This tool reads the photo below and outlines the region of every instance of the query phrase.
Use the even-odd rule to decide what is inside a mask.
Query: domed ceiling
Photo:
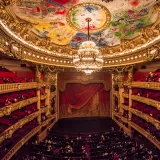
[[[6,31],[11,32],[10,34],[12,38],[19,40],[29,47],[33,48],[46,54],[53,54],[60,57],[72,58],[72,55],[76,53],[81,43],[87,39],[87,33],[88,25],[85,18],[92,18],[89,26],[90,32],[90,39],[96,43],[101,50],[104,57],[108,58],[121,55],[125,52],[127,54],[133,51],[137,47],[142,47],[159,36],[159,32],[151,38],[151,36],[156,33],[149,33],[149,31],[154,30],[159,21],[159,6],[157,7],[158,0],[6,0],[0,0],[1,8],[3,8],[1,12],[1,27]],[[11,16],[4,19],[4,15]],[[9,18],[9,22],[5,21]],[[143,34],[146,34],[144,39]],[[137,41],[137,44],[134,42]]]

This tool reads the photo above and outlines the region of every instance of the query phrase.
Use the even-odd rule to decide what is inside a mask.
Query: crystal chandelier
[[[103,64],[103,57],[98,48],[94,42],[89,40],[89,21],[90,23],[92,19],[90,18],[86,18],[86,22],[88,22],[88,37],[87,41],[82,42],[82,43],[78,51],[78,54],[73,56],[73,63],[77,71],[85,72],[87,74],[91,74],[93,72],[97,72],[102,68]]]

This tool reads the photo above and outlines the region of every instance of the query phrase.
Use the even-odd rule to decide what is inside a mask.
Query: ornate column
[[[117,84],[117,78],[116,80],[117,77],[115,73],[112,73],[112,82],[111,95],[111,105],[110,103],[111,107],[111,114],[112,120],[114,118],[114,114],[113,114],[115,110],[115,95],[113,94],[115,91],[115,90],[114,86],[119,84]]]
[[[39,70],[37,65],[36,64],[35,73],[35,80],[38,84],[37,92],[36,93],[38,101],[37,102],[37,110],[41,111],[39,110],[41,110],[40,99],[40,85],[39,84],[41,80],[40,78],[41,74]],[[38,124],[41,124],[41,114],[39,114],[39,116],[37,118]]]
[[[122,73],[118,73],[118,79],[119,93],[119,105],[118,103],[119,112],[122,113],[123,111],[121,107],[121,104],[124,103],[124,99],[122,95],[122,94],[124,91],[124,72],[120,72]]]
[[[51,115],[50,114],[50,86],[48,84],[45,88],[45,93],[47,94],[47,98],[45,100],[45,104],[47,107],[46,117],[47,116]]]
[[[132,69],[128,71],[128,81],[129,95],[129,103],[128,116],[128,120],[131,121],[132,115],[131,111],[130,110],[131,106],[132,108],[132,101],[131,97],[132,93],[132,89],[131,84],[133,80],[133,67]],[[130,124],[129,126],[128,124],[128,128],[131,130]]]
[[[41,111],[40,102],[40,88],[37,88],[37,94],[36,92],[37,96],[37,100],[38,98],[37,105],[37,110]],[[39,116],[37,118],[38,124],[41,124],[41,114],[39,114]]]

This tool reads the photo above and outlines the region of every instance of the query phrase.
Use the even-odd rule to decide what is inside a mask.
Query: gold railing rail
[[[139,126],[132,122],[129,122],[129,125],[136,130],[150,141],[158,148],[160,149],[160,142],[157,138],[156,140],[156,137],[153,136],[148,132]]]
[[[24,125],[30,121],[31,121],[39,115],[41,113],[38,111],[36,112],[35,112],[24,118],[19,121],[13,125],[11,126],[3,132],[0,134],[0,143],[1,143],[6,139],[11,138],[13,133],[20,128],[24,127],[22,126]]]
[[[141,88],[151,89],[156,90],[160,90],[160,82],[141,82],[133,81],[131,84],[132,87]]]
[[[129,94],[128,93],[124,93],[123,91],[122,96],[122,97],[127,98],[129,98]]]
[[[120,108],[123,108],[125,110],[129,110],[129,106],[123,105],[125,104],[120,104]]]
[[[117,124],[118,126],[119,124],[120,128],[122,128],[127,135],[131,136],[131,130],[129,129],[117,120],[114,118],[113,119]]]
[[[155,126],[159,131],[160,128],[160,121],[156,119],[151,116],[144,113],[138,110],[131,108],[130,109],[131,113],[136,115],[136,116],[140,117],[148,122],[149,122]]]
[[[41,124],[43,127],[47,125],[52,119],[56,118],[56,113],[52,115],[45,121],[41,123],[43,124]]]
[[[37,102],[38,100],[38,98],[37,97],[33,97],[33,98],[26,99],[12,104],[6,106],[2,108],[0,108],[0,117],[2,117],[6,115],[10,115],[11,113],[12,112],[22,108],[33,103]]]
[[[136,95],[131,95],[131,99],[134,100],[144,103],[148,105],[150,105],[158,109],[159,111],[160,109],[160,102],[152,99],[143,97]]]
[[[123,117],[123,116],[118,113],[114,112],[114,115],[122,120],[123,122],[128,123],[128,118]]]
[[[0,84],[0,94],[5,93],[9,93],[10,92],[22,90],[29,89],[37,88],[38,87],[38,83],[36,82],[27,82],[23,83],[16,83],[4,84]]]
[[[47,94],[41,95],[41,98],[39,99],[44,100],[47,98]]]

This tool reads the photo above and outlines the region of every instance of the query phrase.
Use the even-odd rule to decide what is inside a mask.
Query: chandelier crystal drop
[[[103,66],[103,57],[101,53],[98,49],[98,48],[94,42],[89,40],[89,23],[91,20],[90,18],[86,18],[86,20],[88,23],[88,40],[81,43],[80,47],[78,51],[78,54],[73,56],[73,63],[77,71],[83,72],[87,74],[91,74],[92,72],[96,72],[100,71],[100,70]]]

